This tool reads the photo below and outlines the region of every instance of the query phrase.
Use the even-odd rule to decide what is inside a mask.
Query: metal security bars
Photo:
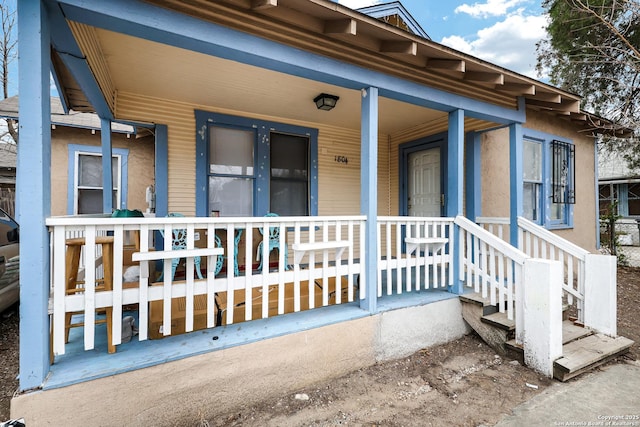
[[[553,203],[564,204],[575,204],[575,146],[569,143],[556,140],[551,141],[552,163],[552,199]]]

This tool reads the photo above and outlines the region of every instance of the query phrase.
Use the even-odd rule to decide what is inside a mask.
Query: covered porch
[[[491,65],[418,39],[329,1],[311,2],[197,2],[197,6],[136,1],[91,2],[46,0],[20,3],[21,74],[19,180],[29,189],[19,201],[19,219],[22,229],[22,330],[20,389],[54,388],[354,320],[369,318],[389,311],[456,299],[468,287],[497,299],[508,298],[508,317],[517,320],[517,291],[527,255],[473,223],[482,211],[480,135],[501,129],[508,137],[509,163],[490,166],[509,169],[509,241],[518,242],[518,223],[522,208],[522,135],[527,95],[532,106],[561,109],[569,115],[577,106],[577,98]],[[50,58],[67,107],[97,112],[102,118],[103,189],[115,187],[108,160],[112,155],[109,127],[114,121],[132,124],[155,135],[155,212],[147,218],[112,218],[113,197],[104,191],[102,216],[51,216],[49,77]],[[278,217],[264,217],[278,201],[272,194],[274,170],[269,146],[275,133],[304,139],[308,151],[302,180],[305,194],[301,213],[280,212]],[[234,175],[233,171],[220,172],[212,158],[215,131],[232,129],[251,133],[252,171]],[[430,198],[421,209],[411,199],[412,154],[435,149],[439,155]],[[230,179],[249,181],[251,200],[242,214],[225,214],[236,201],[232,189],[220,206],[212,184]],[[68,239],[83,239],[84,293],[68,294]],[[121,343],[122,318],[133,314],[140,334],[128,343]],[[339,97],[333,111],[318,110],[312,100],[321,92]],[[66,317],[80,312],[85,326],[72,329],[69,343],[65,343]],[[185,230],[185,247],[176,249],[168,238],[176,230]],[[111,324],[96,326],[96,309],[106,309]],[[125,281],[127,266],[139,265],[138,280]],[[184,325],[174,324],[174,308],[183,303]],[[313,37],[291,22],[313,23]],[[565,291],[582,298],[572,278]],[[461,318],[455,318],[456,335],[465,331]],[[185,259],[174,275],[171,260]],[[110,282],[110,289],[95,290],[99,281]],[[273,19],[279,7],[285,8],[284,18]],[[278,231],[273,247],[267,238]],[[108,354],[109,337],[116,354]],[[176,211],[184,217],[167,217]]]

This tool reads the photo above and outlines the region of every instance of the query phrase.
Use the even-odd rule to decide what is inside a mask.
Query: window
[[[226,216],[261,216],[269,212],[284,216],[317,215],[317,130],[283,124],[225,115],[196,111],[197,139],[196,179],[197,183],[196,211],[199,216],[215,215]]]
[[[573,211],[572,206],[575,202],[575,147],[571,142],[559,140],[551,135],[525,129],[523,141],[523,215],[529,219],[548,228],[563,228],[572,227],[573,221]]]
[[[102,187],[102,162],[101,147],[83,146],[69,144],[69,171],[68,214],[94,214],[103,212]],[[127,165],[128,149],[112,149],[112,175],[113,179],[112,202],[114,209],[126,209]]]
[[[640,217],[640,183],[636,182],[625,182],[621,183],[607,183],[599,185],[599,207],[600,215],[605,215],[609,213],[612,204],[617,202],[617,213],[624,217]]]

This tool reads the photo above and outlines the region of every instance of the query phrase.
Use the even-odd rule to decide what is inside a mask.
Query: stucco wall
[[[572,140],[575,145],[576,173],[576,205],[574,205],[574,227],[570,229],[554,230],[555,233],[590,251],[596,251],[596,219],[595,164],[594,138],[577,131],[580,130],[568,121],[557,118],[547,114],[527,109],[527,121],[524,125],[523,133],[526,134],[526,129],[531,129],[566,138]],[[507,128],[483,134],[481,147],[482,175],[482,216],[493,217],[509,217],[509,132]]]
[[[87,129],[58,126],[52,132],[52,147],[51,160],[52,164],[51,183],[51,214],[54,216],[71,214],[67,211],[68,199],[68,186],[69,154],[68,145],[73,144],[99,147],[101,143],[100,131],[93,134]],[[128,161],[128,182],[127,205],[128,209],[138,209],[144,212],[147,207],[146,198],[146,187],[154,183],[154,141],[152,136],[136,139],[134,135],[129,138],[124,134],[112,134],[112,148],[125,148],[129,150]]]

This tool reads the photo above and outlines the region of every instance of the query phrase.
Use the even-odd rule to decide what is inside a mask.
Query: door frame
[[[447,175],[447,131],[441,133],[425,137],[399,145],[399,172],[400,176],[399,207],[399,215],[404,216],[408,216],[408,205],[407,201],[408,193],[408,173],[409,169],[408,158],[410,154],[419,151],[435,148],[440,148],[440,190],[442,195],[446,198],[446,191],[445,178]],[[441,203],[440,210],[440,216],[443,217],[445,208]]]

